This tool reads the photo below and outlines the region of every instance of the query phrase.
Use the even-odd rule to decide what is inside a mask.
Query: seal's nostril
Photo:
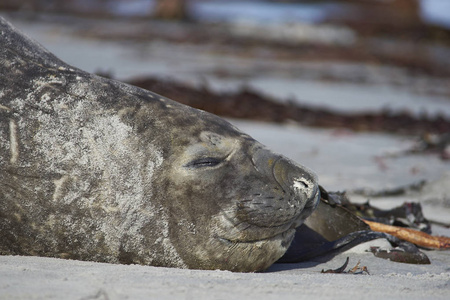
[[[302,180],[299,180],[300,185],[301,184],[306,188],[310,187],[309,186],[308,183]]]
[[[308,189],[310,185],[310,184],[311,183],[306,180],[299,178],[298,178],[294,180],[294,186],[296,186],[298,188],[304,188]]]
[[[295,189],[300,192],[301,191],[305,191],[307,194],[310,189],[311,183],[311,182],[302,178],[297,178],[293,180],[293,185],[294,189]]]

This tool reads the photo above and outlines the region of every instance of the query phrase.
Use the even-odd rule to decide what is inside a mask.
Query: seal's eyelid
[[[223,159],[216,158],[212,157],[206,157],[204,158],[197,159],[193,161],[192,161],[185,165],[184,166],[184,167],[191,168],[195,168],[212,167],[216,166],[223,162]]]

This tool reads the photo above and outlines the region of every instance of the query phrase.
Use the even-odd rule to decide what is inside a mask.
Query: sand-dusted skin
[[[243,271],[264,270],[284,254],[292,240],[295,230],[314,209],[319,199],[317,178],[311,171],[270,150],[217,116],[182,105],[156,94],[81,71],[64,63],[46,50],[20,33],[1,18],[0,30],[0,254],[36,255],[118,263],[135,263],[170,267]]]

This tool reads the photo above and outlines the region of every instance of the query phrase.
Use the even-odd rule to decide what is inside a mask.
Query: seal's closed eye
[[[218,158],[208,157],[204,158],[200,158],[190,162],[183,167],[190,168],[196,168],[213,167],[218,165],[223,162],[223,160]]]

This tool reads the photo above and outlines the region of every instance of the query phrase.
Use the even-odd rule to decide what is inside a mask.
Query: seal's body
[[[0,148],[0,253],[49,256],[118,263],[135,263],[159,266],[205,269],[223,269],[235,271],[255,271],[265,269],[283,255],[289,246],[296,229],[317,205],[319,194],[316,176],[311,171],[269,150],[219,117],[180,104],[153,93],[118,82],[93,75],[67,65],[37,44],[21,34],[4,20],[0,19]]]

